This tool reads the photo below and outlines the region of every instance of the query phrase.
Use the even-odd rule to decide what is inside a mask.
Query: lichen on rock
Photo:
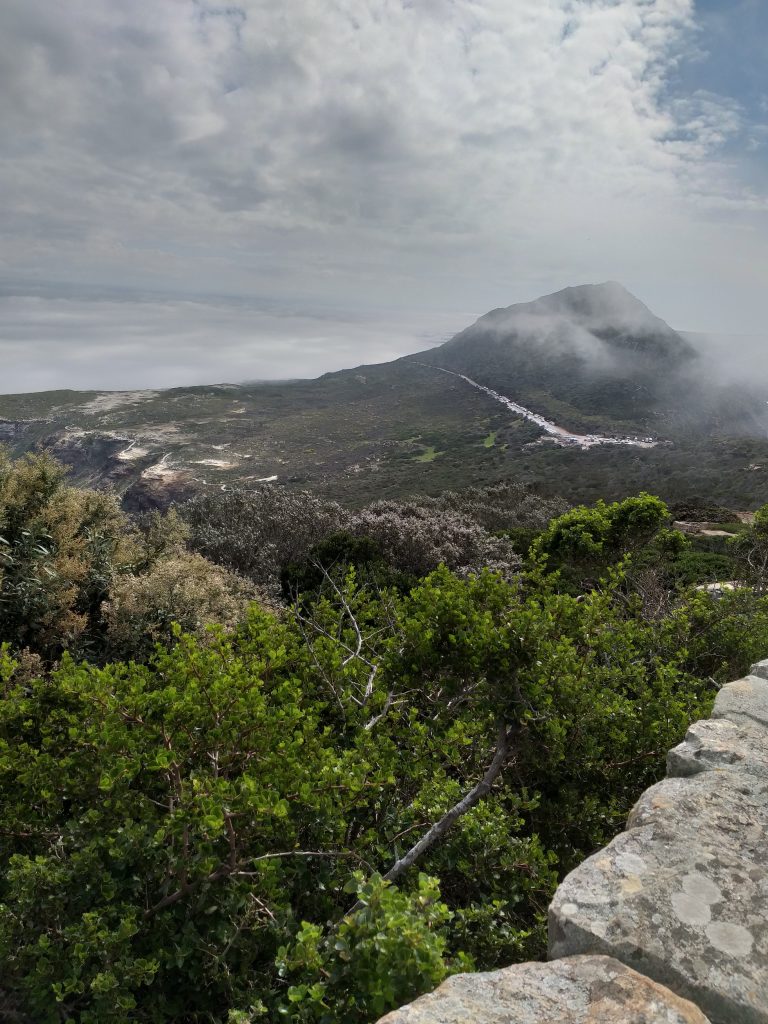
[[[581,953],[602,953],[614,956],[694,1001],[718,1024],[767,1024],[768,1016],[768,762],[768,665],[762,663],[746,678],[723,688],[717,700],[715,719],[692,726],[683,744],[669,753],[670,777],[645,792],[629,816],[628,830],[572,872],[560,886],[550,909],[550,956],[558,957]]]
[[[435,992],[386,1017],[380,1024],[703,1024],[768,1024],[768,660],[753,666],[748,677],[722,687],[710,720],[692,724],[684,741],[668,753],[668,777],[645,792],[632,810],[625,831],[568,875],[557,891],[549,912],[550,964],[523,964],[492,973],[452,977]]]
[[[613,959],[602,956],[578,956],[547,964],[529,963],[489,973],[452,977],[434,992],[383,1018],[380,1024],[708,1024],[707,1019],[697,1007]]]

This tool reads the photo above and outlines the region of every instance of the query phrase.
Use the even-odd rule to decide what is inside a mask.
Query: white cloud
[[[101,296],[79,301],[54,295],[0,296],[0,322],[3,326],[2,393],[50,390],[68,386],[83,390],[156,388],[265,379],[311,378],[331,370],[367,362],[386,361],[437,344],[464,327],[469,315],[410,317],[405,323],[386,315],[352,318],[330,313],[323,316],[278,313],[258,308],[255,304],[214,301],[162,301],[145,296],[118,298]]]
[[[270,297],[312,311],[325,302],[359,311],[484,309],[585,279],[620,278],[665,316],[695,325],[750,329],[759,304],[747,279],[733,282],[739,310],[751,323],[691,323],[716,313],[713,284],[729,285],[737,239],[741,246],[737,260],[766,269],[765,196],[744,190],[721,152],[741,126],[738,105],[707,93],[679,97],[669,90],[676,65],[695,40],[693,0],[294,0],[284,4],[255,0],[224,6],[205,0],[5,0],[0,9],[0,186],[6,211],[0,231],[0,271],[7,279],[148,286],[170,295],[201,290]],[[728,266],[710,263],[712,248],[728,252]]]

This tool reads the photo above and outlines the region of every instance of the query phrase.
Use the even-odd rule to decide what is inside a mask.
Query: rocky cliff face
[[[722,688],[711,720],[693,724],[684,742],[668,755],[668,777],[645,793],[630,814],[626,831],[569,875],[557,891],[549,912],[550,964],[524,964],[500,972],[452,978],[437,991],[384,1018],[387,1024],[689,1024],[768,1024],[768,660],[753,667],[750,676]]]
[[[21,439],[29,432],[39,425],[43,421],[17,421],[0,418],[0,442],[12,443]]]

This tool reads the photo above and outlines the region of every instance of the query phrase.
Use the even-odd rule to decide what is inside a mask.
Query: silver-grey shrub
[[[367,537],[377,543],[387,561],[399,570],[416,575],[424,575],[442,563],[461,574],[481,571],[485,566],[499,571],[506,576],[513,575],[521,562],[509,539],[493,536],[474,520],[460,511],[414,502],[380,501],[372,504],[355,515],[350,533]]]
[[[521,561],[505,531],[523,528],[541,530],[552,517],[561,514],[567,506],[557,499],[545,499],[516,484],[502,484],[410,500],[381,500],[355,512],[305,491],[296,491],[269,484],[252,491],[234,491],[196,497],[181,507],[181,513],[191,530],[191,547],[213,561],[239,573],[275,594],[283,568],[305,561],[314,546],[331,535],[342,532],[373,540],[392,567],[413,575],[424,575],[442,563],[463,575],[490,567],[510,579],[517,571]]]
[[[278,587],[281,570],[287,565],[304,560],[313,546],[332,533],[347,529],[350,522],[350,513],[338,504],[318,498],[308,492],[288,490],[280,486],[266,485],[252,491],[234,491],[196,497],[182,506],[179,511],[190,528],[190,543],[192,548],[218,564],[226,566],[272,592]]]

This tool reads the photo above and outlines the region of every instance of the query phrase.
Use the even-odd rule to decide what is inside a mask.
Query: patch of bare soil
[[[89,415],[93,415],[114,410],[124,406],[137,405],[156,397],[161,393],[153,390],[141,390],[143,391],[101,393],[93,399],[80,407],[83,412]]]

